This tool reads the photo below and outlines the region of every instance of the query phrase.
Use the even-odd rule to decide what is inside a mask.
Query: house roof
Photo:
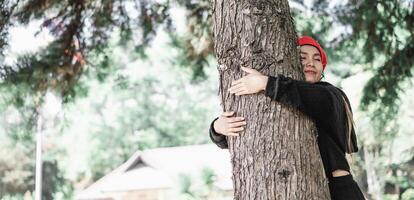
[[[206,144],[204,145],[197,145],[174,147],[160,148],[136,152],[124,163],[117,168],[94,183],[84,190],[78,193],[76,199],[100,199],[106,197],[105,193],[127,191],[134,190],[157,189],[166,189],[174,187],[177,183],[177,177],[183,174],[192,176],[199,175],[202,170],[207,168],[213,170],[216,176],[216,180],[215,185],[223,190],[232,190],[231,173],[231,167],[229,154],[228,150],[223,150],[212,144]]]

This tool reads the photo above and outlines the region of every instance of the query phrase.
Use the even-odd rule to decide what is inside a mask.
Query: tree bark
[[[368,193],[373,200],[379,200],[383,199],[383,197],[385,186],[385,182],[384,178],[386,175],[386,171],[382,166],[385,164],[380,164],[377,162],[381,162],[381,146],[377,145],[372,145],[370,146],[365,146],[365,148],[363,148],[364,152],[365,167],[367,174],[368,189]]]
[[[246,130],[238,137],[229,137],[228,141],[233,171],[234,199],[265,200],[291,200],[312,199],[319,200],[330,199],[328,185],[325,177],[316,139],[317,132],[311,120],[296,110],[273,101],[264,96],[263,92],[253,95],[246,95],[237,97],[228,93],[231,82],[245,75],[241,70],[240,66],[255,68],[265,75],[274,75],[281,74],[297,79],[303,79],[303,74],[299,59],[298,48],[296,44],[297,37],[287,0],[212,0],[212,14],[214,34],[214,47],[219,66],[220,80],[220,94],[224,111],[236,111],[236,115],[245,117],[247,123]]]

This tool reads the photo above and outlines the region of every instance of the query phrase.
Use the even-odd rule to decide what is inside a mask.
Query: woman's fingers
[[[242,84],[237,84],[239,85],[235,85],[229,88],[229,92],[232,93],[232,92],[241,88],[244,88],[244,85]]]
[[[238,96],[241,95],[252,94],[258,92],[256,91],[258,86],[257,85],[255,76],[254,76],[249,75],[244,78],[246,79],[241,81],[241,82],[231,86],[229,89],[229,93],[232,94],[234,94]],[[236,80],[235,82],[237,82]]]
[[[261,75],[261,73],[257,70],[252,68],[242,67],[241,68],[242,70],[250,74],[254,74]]]
[[[241,121],[244,121],[244,118],[242,117],[232,117],[227,119],[227,123],[230,123],[228,124]]]
[[[225,134],[228,136],[239,136],[239,133],[236,133],[230,132]]]
[[[234,111],[226,111],[228,112],[224,112],[220,115],[226,117],[231,117],[234,113]]]
[[[227,118],[227,127],[225,133],[225,135],[230,136],[239,136],[241,131],[245,130],[244,129],[243,125],[244,127],[246,124],[246,123],[243,117],[230,117],[232,118]]]
[[[242,70],[248,73],[254,73],[259,71],[256,70],[251,68],[241,67]]]
[[[233,86],[240,84],[243,82],[243,78],[241,78],[239,79],[234,81],[230,84]]]
[[[240,89],[236,89],[230,92],[231,94],[235,94],[244,92],[247,90],[244,88],[238,88]]]
[[[240,121],[238,122],[234,122],[229,124],[229,127],[232,128],[240,127],[246,125],[246,122],[244,121]]]
[[[229,128],[229,132],[234,132],[232,133],[236,132],[239,132],[244,130],[244,127],[238,127],[236,128]]]
[[[242,90],[234,94],[237,96],[249,94],[252,94],[250,93],[246,90]]]

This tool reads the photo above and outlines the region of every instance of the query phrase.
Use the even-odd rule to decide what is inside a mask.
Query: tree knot
[[[278,172],[279,177],[286,179],[291,173],[291,171],[284,169],[282,169],[282,170]]]

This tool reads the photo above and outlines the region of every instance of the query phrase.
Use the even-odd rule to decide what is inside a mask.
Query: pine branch
[[[3,52],[6,47],[7,47],[8,43],[7,38],[8,40],[8,30],[9,28],[12,24],[10,20],[13,14],[13,13],[20,1],[21,0],[12,1],[6,0],[2,0],[0,3],[0,59],[2,55],[3,57]]]
[[[361,107],[363,110],[367,110],[375,104],[377,105],[374,109],[373,119],[377,121],[380,129],[382,129],[388,125],[390,120],[394,118],[398,112],[399,105],[399,96],[404,90],[401,85],[414,76],[412,72],[414,68],[414,60],[412,59],[414,56],[414,41],[410,40],[402,50],[398,50],[384,65],[377,70],[372,78],[368,82],[364,88],[364,92],[361,101]]]

